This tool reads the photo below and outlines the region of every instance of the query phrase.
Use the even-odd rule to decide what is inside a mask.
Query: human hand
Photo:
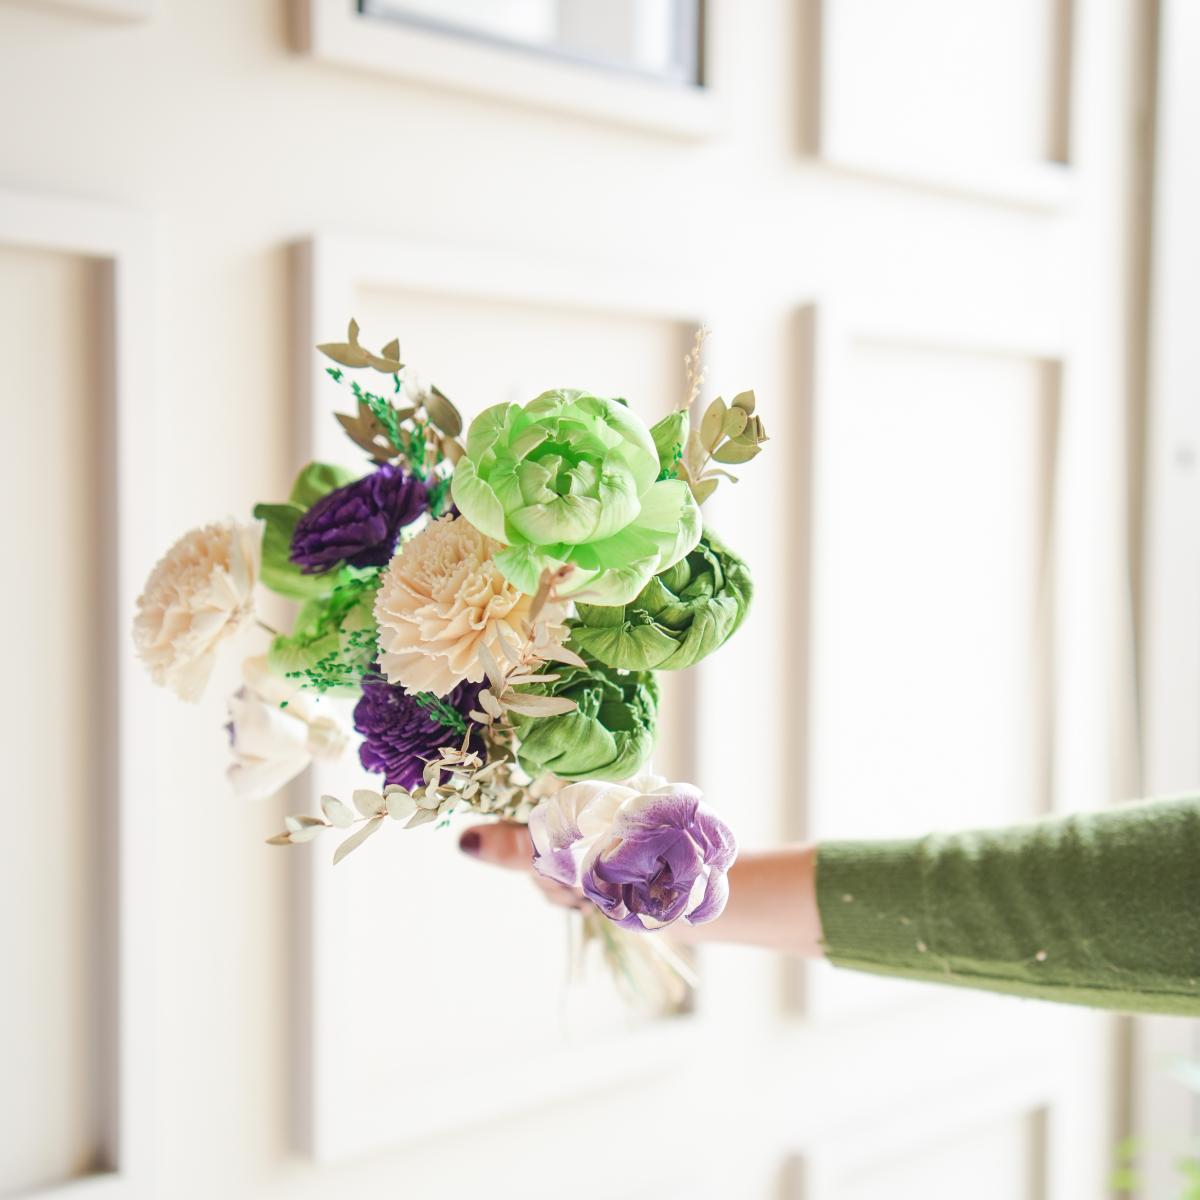
[[[816,846],[810,843],[766,851],[742,853],[730,871],[730,900],[722,916],[711,922],[693,926],[683,919],[670,926],[678,941],[689,943],[718,941],[754,945],[807,956],[823,954],[823,941],[815,890]],[[464,853],[496,866],[527,873],[547,899],[557,906],[582,911],[592,904],[581,892],[539,875],[533,868],[533,846],[526,826],[503,822],[470,827],[460,836],[459,847]]]
[[[526,873],[549,902],[557,906],[582,911],[591,904],[582,892],[540,875],[533,867],[533,846],[527,827],[511,821],[473,826],[459,837],[459,847],[462,852],[481,861],[507,869]]]

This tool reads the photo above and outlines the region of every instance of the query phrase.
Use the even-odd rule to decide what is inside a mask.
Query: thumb
[[[492,864],[511,869],[527,871],[531,869],[533,848],[528,829],[523,825],[511,822],[502,822],[476,826],[466,830],[459,838],[459,848],[466,854]]]

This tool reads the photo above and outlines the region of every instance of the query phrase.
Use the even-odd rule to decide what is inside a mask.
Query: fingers
[[[510,869],[530,872],[534,883],[549,902],[557,906],[580,910],[588,903],[580,892],[556,881],[541,876],[532,870],[532,844],[526,827],[517,823],[504,822],[476,826],[464,831],[459,840],[459,848],[465,853],[482,861]]]
[[[474,826],[466,831],[459,838],[459,848],[465,853],[486,862],[509,869],[530,871],[532,867],[532,845],[528,831],[524,825],[508,822]]]

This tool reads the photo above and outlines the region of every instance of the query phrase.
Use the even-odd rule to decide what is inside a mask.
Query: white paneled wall
[[[889,1191],[900,1195],[923,1196],[954,1196],[966,1186],[976,1200],[1006,1200],[1030,1194],[1031,1187],[1037,1187],[1036,1176],[1031,1179],[1030,1164],[1036,1154],[1036,1117],[1010,1116],[980,1128],[967,1130],[938,1143],[909,1145],[897,1156],[884,1159],[862,1170],[852,1170],[837,1184],[840,1200],[873,1200]],[[981,1164],[995,1164],[998,1169],[981,1171]]]
[[[7,512],[25,514],[12,526],[5,619],[13,634],[6,655],[9,684],[0,703],[11,811],[24,810],[25,817],[0,848],[0,955],[6,981],[0,1051],[6,1079],[24,1084],[0,1091],[0,1126],[4,1128],[3,1183],[9,1189],[56,1182],[103,1163],[102,1021],[94,1002],[103,989],[102,864],[95,851],[102,833],[105,779],[96,770],[101,732],[94,715],[102,698],[100,637],[108,634],[83,599],[93,593],[101,566],[95,523],[99,474],[96,451],[103,413],[96,401],[100,347],[98,266],[76,255],[0,245],[0,355],[12,371],[4,409],[6,454],[1,500]]]
[[[127,519],[121,537],[139,575],[182,529],[284,495],[313,430],[299,343],[336,336],[354,306],[370,342],[392,337],[467,409],[552,382],[620,391],[649,413],[674,399],[689,319],[713,320],[712,387],[755,387],[773,441],[710,515],[754,566],[759,598],[734,647],[704,670],[697,729],[678,731],[676,763],[694,768],[748,845],[806,833],[849,834],[979,822],[1110,800],[1122,623],[1130,35],[1143,10],[1132,0],[960,5],[928,0],[712,3],[711,99],[623,89],[600,75],[468,56],[357,25],[343,0],[153,0],[141,21],[113,21],[51,3],[3,1],[0,20],[0,154],[5,186],[108,202],[142,215],[152,233],[152,316],[129,332],[130,363],[154,374],[154,403],[120,430]],[[123,727],[134,795],[156,821],[120,861],[147,871],[145,971],[120,1004],[124,1033],[154,1031],[153,1096],[122,1116],[157,1160],[144,1194],[179,1200],[500,1196],[704,1196],[774,1197],[789,1186],[808,1200],[941,1195],[962,1176],[1009,1200],[1092,1200],[1110,1163],[1109,1021],[928,989],[842,990],[823,966],[808,980],[746,950],[706,954],[693,1041],[664,1055],[675,1021],[649,1032],[648,1071],[596,1071],[573,1090],[536,1073],[531,1060],[574,1071],[563,1022],[490,1011],[488,996],[550,1012],[562,934],[518,885],[380,838],[339,870],[327,941],[342,957],[315,959],[305,879],[327,869],[328,850],[267,848],[285,800],[247,809],[226,788],[223,696],[237,677],[235,648],[198,707],[160,698]],[[16,1153],[0,1140],[0,1193],[88,1165],[114,1080],[83,1032],[90,1004],[54,994],[88,978],[82,890],[99,861],[77,823],[56,859],[43,842],[84,800],[26,813],[29,792],[86,776],[86,761],[33,711],[43,683],[9,699],[18,713],[10,820],[36,851],[10,846],[0,892],[8,911],[42,907],[35,925],[4,925],[0,1105],[34,1129]],[[87,365],[83,260],[22,252],[1,242],[6,427],[31,440],[30,404],[72,403]],[[308,292],[294,246],[343,244],[348,234],[386,248],[387,272],[344,272],[336,290]],[[292,1118],[313,1106],[309,1067],[337,1062],[340,1161],[315,1165]],[[26,528],[18,552],[67,586],[81,567]],[[42,661],[70,653],[15,593],[4,601],[4,621],[35,620]],[[79,514],[62,491],[37,528],[67,537]],[[607,1011],[614,1063],[628,1062],[645,1023],[626,1030]],[[472,907],[506,922],[494,939],[469,932]],[[37,1010],[29,1040],[11,1036],[12,1015]],[[473,1100],[453,1103],[486,1075],[487,1113]],[[422,1112],[420,1137],[401,1127],[405,1108]],[[315,1023],[313,997],[337,998]]]
[[[1042,807],[1046,763],[1038,762],[1033,717],[1045,678],[1036,657],[1039,583],[1047,567],[1045,448],[1047,407],[1053,412],[1052,380],[1044,363],[1027,358],[853,340],[846,352],[845,391],[819,415],[817,435],[826,451],[817,469],[813,683],[824,701],[815,715],[814,791],[829,800],[817,823],[852,836],[915,836],[931,828],[951,828],[960,818],[964,795],[971,795],[972,818],[994,825],[1035,815]],[[907,797],[903,805],[880,804],[888,794]],[[940,763],[932,781],[928,763]]]
[[[11,985],[4,990],[5,1138],[0,1178],[6,1187],[34,1187],[48,1200],[85,1178],[94,1196],[129,1196],[147,1182],[152,1126],[148,1070],[153,1021],[153,851],[148,806],[154,790],[142,741],[150,731],[141,702],[150,691],[127,640],[128,614],[138,589],[134,574],[149,553],[147,514],[154,502],[153,437],[138,338],[148,339],[145,248],[138,219],[116,208],[0,189],[0,303],[7,361],[21,365],[5,395],[10,454],[3,501],[15,515],[12,580],[4,612],[15,634],[3,724],[13,808],[22,807],[33,827],[5,841],[3,956]]]

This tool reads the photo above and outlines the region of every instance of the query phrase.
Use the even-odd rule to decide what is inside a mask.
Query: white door
[[[1133,0],[787,0],[676,2],[311,0],[273,2],[0,3],[0,131],[7,184],[110,204],[149,234],[152,315],[126,349],[155,369],[153,419],[119,464],[152,494],[125,538],[125,572],[186,528],[283,495],[304,453],[344,454],[328,411],[342,400],[308,349],[357,315],[369,342],[399,336],[406,357],[468,410],[562,384],[621,394],[649,416],[675,403],[695,322],[712,324],[709,391],[755,388],[772,441],[711,503],[711,523],[751,562],[758,587],[752,618],[722,655],[672,684],[662,766],[695,777],[750,846],[791,838],[912,834],[1107,804],[1125,779],[1129,672],[1125,474],[1135,53],[1144,12]],[[695,1003],[669,1018],[627,1014],[602,977],[566,988],[565,930],[522,879],[493,877],[459,857],[444,831],[378,837],[333,873],[325,845],[280,851],[262,844],[310,788],[248,812],[224,786],[223,693],[237,682],[234,654],[196,709],[127,686],[116,720],[147,781],[125,789],[147,843],[120,864],[141,900],[114,913],[152,922],[148,939],[99,937],[103,957],[122,945],[124,1044],[154,1042],[149,1081],[103,1052],[123,1014],[91,1027],[86,1005],[43,1003],[60,975],[75,997],[92,926],[80,869],[112,874],[111,848],[60,808],[22,807],[42,847],[73,829],[63,856],[0,878],[5,911],[44,910],[41,959],[25,924],[4,924],[5,959],[25,964],[6,985],[0,1046],[20,1067],[0,1074],[0,1111],[22,1117],[20,1143],[0,1139],[0,1194],[113,1167],[112,1192],[170,1197],[679,1197],[1087,1200],[1102,1194],[1117,1144],[1110,1017],[840,973],[745,950],[705,951]],[[87,237],[33,246],[0,221],[0,297],[38,316],[12,328],[4,414],[26,460],[42,452],[42,426],[13,423],[38,378],[44,407],[67,411],[80,371],[38,366],[93,319]],[[51,574],[59,552],[37,538],[20,552]],[[33,636],[64,655],[56,616],[41,614]],[[65,620],[82,638],[90,612],[76,587]],[[36,786],[26,735],[10,751]],[[55,508],[58,542],[79,531]],[[117,1094],[123,1141],[107,1126]],[[352,785],[347,771],[311,786]]]

